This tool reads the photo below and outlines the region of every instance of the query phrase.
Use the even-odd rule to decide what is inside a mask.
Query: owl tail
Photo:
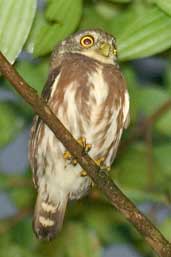
[[[48,200],[43,200],[41,197],[42,194],[38,193],[35,209],[34,213],[33,224],[33,229],[38,239],[42,239],[49,240],[53,239],[57,233],[61,230],[63,223],[66,208],[68,199],[68,195],[64,196],[58,201],[53,202],[53,201],[49,199],[49,197],[45,198]]]

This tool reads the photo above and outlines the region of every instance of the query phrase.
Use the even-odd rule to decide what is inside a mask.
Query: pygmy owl
[[[42,92],[42,96],[55,114],[65,126],[84,148],[96,162],[104,166],[109,167],[114,160],[123,129],[127,126],[129,114],[129,98],[124,79],[120,71],[117,63],[116,44],[113,36],[100,30],[84,30],[73,35],[60,43],[54,50],[51,59],[50,71],[47,82]],[[38,238],[43,239],[52,239],[62,226],[66,207],[69,199],[79,199],[87,193],[90,187],[92,182],[86,173],[51,131],[37,115],[33,122],[29,147],[29,154],[30,162],[33,174],[33,180],[38,193],[34,212],[33,225],[34,231]]]

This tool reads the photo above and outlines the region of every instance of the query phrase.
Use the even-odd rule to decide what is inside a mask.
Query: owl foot
[[[69,151],[65,151],[63,155],[64,159],[74,166],[78,165],[77,164],[77,160],[73,157]]]
[[[95,160],[95,163],[99,166],[101,170],[104,170],[108,172],[112,169],[110,168],[112,167],[104,165],[105,158],[104,157],[100,157],[102,158]]]
[[[104,165],[104,162],[105,158],[103,157],[99,158],[101,159],[95,160],[95,163],[99,166],[101,170],[104,170],[108,172],[112,169],[110,168],[112,167]],[[80,173],[80,176],[83,177],[87,176],[87,172],[84,170],[83,169]],[[92,187],[94,184],[94,182],[92,182]]]
[[[87,176],[87,172],[84,170],[82,170],[80,174],[81,177],[83,177]]]
[[[90,151],[92,146],[90,145],[92,144],[86,144],[86,139],[84,137],[80,137],[77,141],[83,148],[83,150],[86,154],[87,153]],[[76,166],[78,162],[77,161],[71,154],[69,151],[65,151],[63,155],[64,159],[74,166]]]
[[[86,142],[86,138],[82,137],[80,137],[77,141],[83,148],[83,150],[86,154],[87,153],[91,150],[92,146],[91,144],[87,144]]]

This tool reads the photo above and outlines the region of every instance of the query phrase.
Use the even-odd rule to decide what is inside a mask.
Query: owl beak
[[[109,43],[105,42],[106,43],[101,43],[100,47],[99,48],[100,54],[106,57],[108,57],[110,53],[111,45]]]

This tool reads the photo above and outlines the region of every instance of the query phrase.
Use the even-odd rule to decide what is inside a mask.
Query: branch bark
[[[171,257],[171,245],[164,237],[160,232],[150,221],[146,216],[139,211],[136,207],[121,191],[113,181],[109,178],[105,172],[99,168],[96,164],[83,150],[81,146],[66,129],[41,97],[39,97],[36,91],[28,85],[7,60],[0,51],[0,71],[13,86],[17,91],[41,118],[53,132],[55,135],[71,153],[78,161],[82,168],[87,171],[88,174],[96,184],[107,197],[109,201],[117,210],[123,214],[128,221],[130,221],[141,234],[149,245],[153,248],[156,253],[161,257]]]

